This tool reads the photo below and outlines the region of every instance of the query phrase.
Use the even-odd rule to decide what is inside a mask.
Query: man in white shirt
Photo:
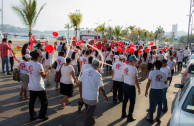
[[[156,70],[151,71],[149,74],[148,80],[145,92],[145,94],[146,98],[148,94],[148,90],[151,85],[151,89],[149,94],[150,102],[149,113],[149,117],[147,117],[147,121],[154,123],[153,122],[153,113],[155,109],[156,105],[156,103],[158,104],[158,108],[156,120],[157,122],[161,122],[160,119],[162,108],[163,92],[164,84],[166,84],[166,82],[165,82],[167,79],[166,74],[161,71],[160,70],[161,66],[162,68],[162,61],[160,60],[156,60],[155,64]]]
[[[166,74],[167,80],[170,80],[171,78],[171,71],[169,67],[167,65],[167,61],[168,60],[164,59],[161,61],[163,62],[162,67],[160,70]],[[166,96],[169,85],[168,83],[166,84],[164,84],[163,95],[163,109],[162,110],[163,112],[167,112],[168,110],[167,100]]]
[[[40,58],[40,54],[36,50],[31,53],[31,55],[33,60],[28,63],[27,65],[27,69],[29,76],[29,88],[28,88],[30,92],[29,110],[30,116],[30,120],[33,121],[37,119],[36,112],[34,110],[34,106],[37,96],[40,99],[41,103],[41,108],[39,114],[39,119],[47,120],[49,118],[47,117],[46,116],[48,104],[47,94],[45,90],[45,87],[43,78],[44,78],[48,75],[49,71],[50,68],[51,70],[51,66],[49,66],[45,73],[44,70],[43,65],[38,62]]]
[[[168,66],[171,70],[171,78],[169,82],[169,86],[171,84],[172,78],[174,73],[176,73],[176,64],[174,60],[174,57],[172,56],[171,55],[170,60],[168,60],[167,64]],[[174,69],[175,69],[175,70],[174,71]]]
[[[119,102],[121,102],[123,101],[123,86],[124,82],[121,72],[122,74],[123,69],[125,65],[122,60],[124,59],[124,56],[122,55],[119,56],[119,61],[115,62],[112,67],[112,71],[113,87],[113,102],[116,103],[117,103],[117,96],[119,100]],[[117,95],[118,93],[118,97]]]
[[[137,68],[137,65],[138,59],[133,55],[129,57],[129,63],[130,61],[129,65],[126,65],[123,70],[122,75],[123,73],[124,83],[123,87],[124,93],[124,97],[122,109],[122,114],[121,118],[123,118],[127,117],[127,121],[129,122],[134,121],[137,119],[133,118],[133,113],[135,105],[136,93],[136,91],[135,84],[138,89],[138,94],[140,94],[141,93],[138,80],[138,72],[136,66]],[[130,103],[128,117],[126,114],[126,106],[129,99],[130,101]]]
[[[100,90],[107,101],[108,101],[108,98],[105,93],[104,86],[102,81],[102,77],[98,70],[100,67],[100,62],[96,59],[95,58],[92,62],[92,67],[94,67],[87,70],[85,70],[81,76],[79,84],[81,85],[79,87],[80,91],[80,100],[83,101],[84,101],[86,108],[86,116],[84,124],[84,126],[93,126],[95,123],[94,117],[93,116],[96,106],[98,102],[99,90]]]
[[[178,70],[180,73],[182,71],[182,67],[184,55],[181,50],[180,53],[177,54],[177,58]]]
[[[162,51],[159,51],[161,52],[157,55],[158,59],[159,60],[163,60],[164,58],[164,54],[163,56]]]
[[[187,47],[186,47],[183,53],[184,55],[184,61],[186,65],[186,60],[188,57],[190,53]]]

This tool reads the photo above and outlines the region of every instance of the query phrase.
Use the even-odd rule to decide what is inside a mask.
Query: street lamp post
[[[190,5],[189,18],[188,31],[187,46],[188,46],[189,42],[189,38],[190,26],[191,18],[191,14],[192,2],[194,0],[190,0]]]

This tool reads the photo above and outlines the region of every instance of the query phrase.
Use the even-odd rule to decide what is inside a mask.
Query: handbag
[[[20,72],[18,68],[15,68],[13,71],[13,80],[20,82]]]
[[[56,61],[52,64],[52,68],[56,69],[57,67],[57,62]]]

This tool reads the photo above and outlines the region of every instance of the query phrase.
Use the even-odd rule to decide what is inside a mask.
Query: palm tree
[[[164,27],[159,26],[158,28],[157,26],[156,32],[158,33],[159,41],[160,42],[161,42],[161,38],[162,38],[165,32],[163,28]]]
[[[125,29],[121,31],[121,36],[127,38],[129,35],[129,30],[130,29],[126,28]]]
[[[102,41],[104,41],[104,35],[106,31],[105,23],[102,24],[95,28],[95,31],[103,33],[102,34]]]
[[[25,26],[26,25],[28,27],[29,33],[29,41],[30,41],[32,33],[32,28],[36,23],[38,17],[46,4],[45,4],[42,6],[41,7],[38,12],[37,9],[37,1],[35,0],[21,0],[21,6],[19,7],[17,6],[13,6],[13,8],[16,12],[17,13],[18,13],[22,20]]]
[[[68,30],[68,37],[67,35],[69,41],[69,31],[71,27],[72,29],[72,26],[68,23],[64,25],[66,26],[64,28]]]
[[[114,33],[114,31],[113,27],[109,26],[106,28],[107,36],[109,36],[109,40],[111,35],[112,37]]]
[[[130,29],[131,33],[131,39],[133,40],[134,35],[134,31],[136,26],[134,26],[136,25],[132,26],[127,27]]]
[[[116,37],[117,42],[118,41],[120,36],[122,36],[121,30],[122,32],[122,26],[115,26],[114,30],[114,34]]]
[[[156,46],[156,41],[158,37],[158,32],[155,32],[154,34],[155,44]]]
[[[74,27],[76,34],[76,36],[75,36],[77,39],[77,32],[80,25],[82,21],[82,14],[78,13],[70,13],[69,15],[70,21],[72,25],[72,27]]]

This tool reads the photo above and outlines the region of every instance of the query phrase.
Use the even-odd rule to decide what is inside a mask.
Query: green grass
[[[22,49],[21,47],[20,49],[14,48],[13,51],[21,51]]]

